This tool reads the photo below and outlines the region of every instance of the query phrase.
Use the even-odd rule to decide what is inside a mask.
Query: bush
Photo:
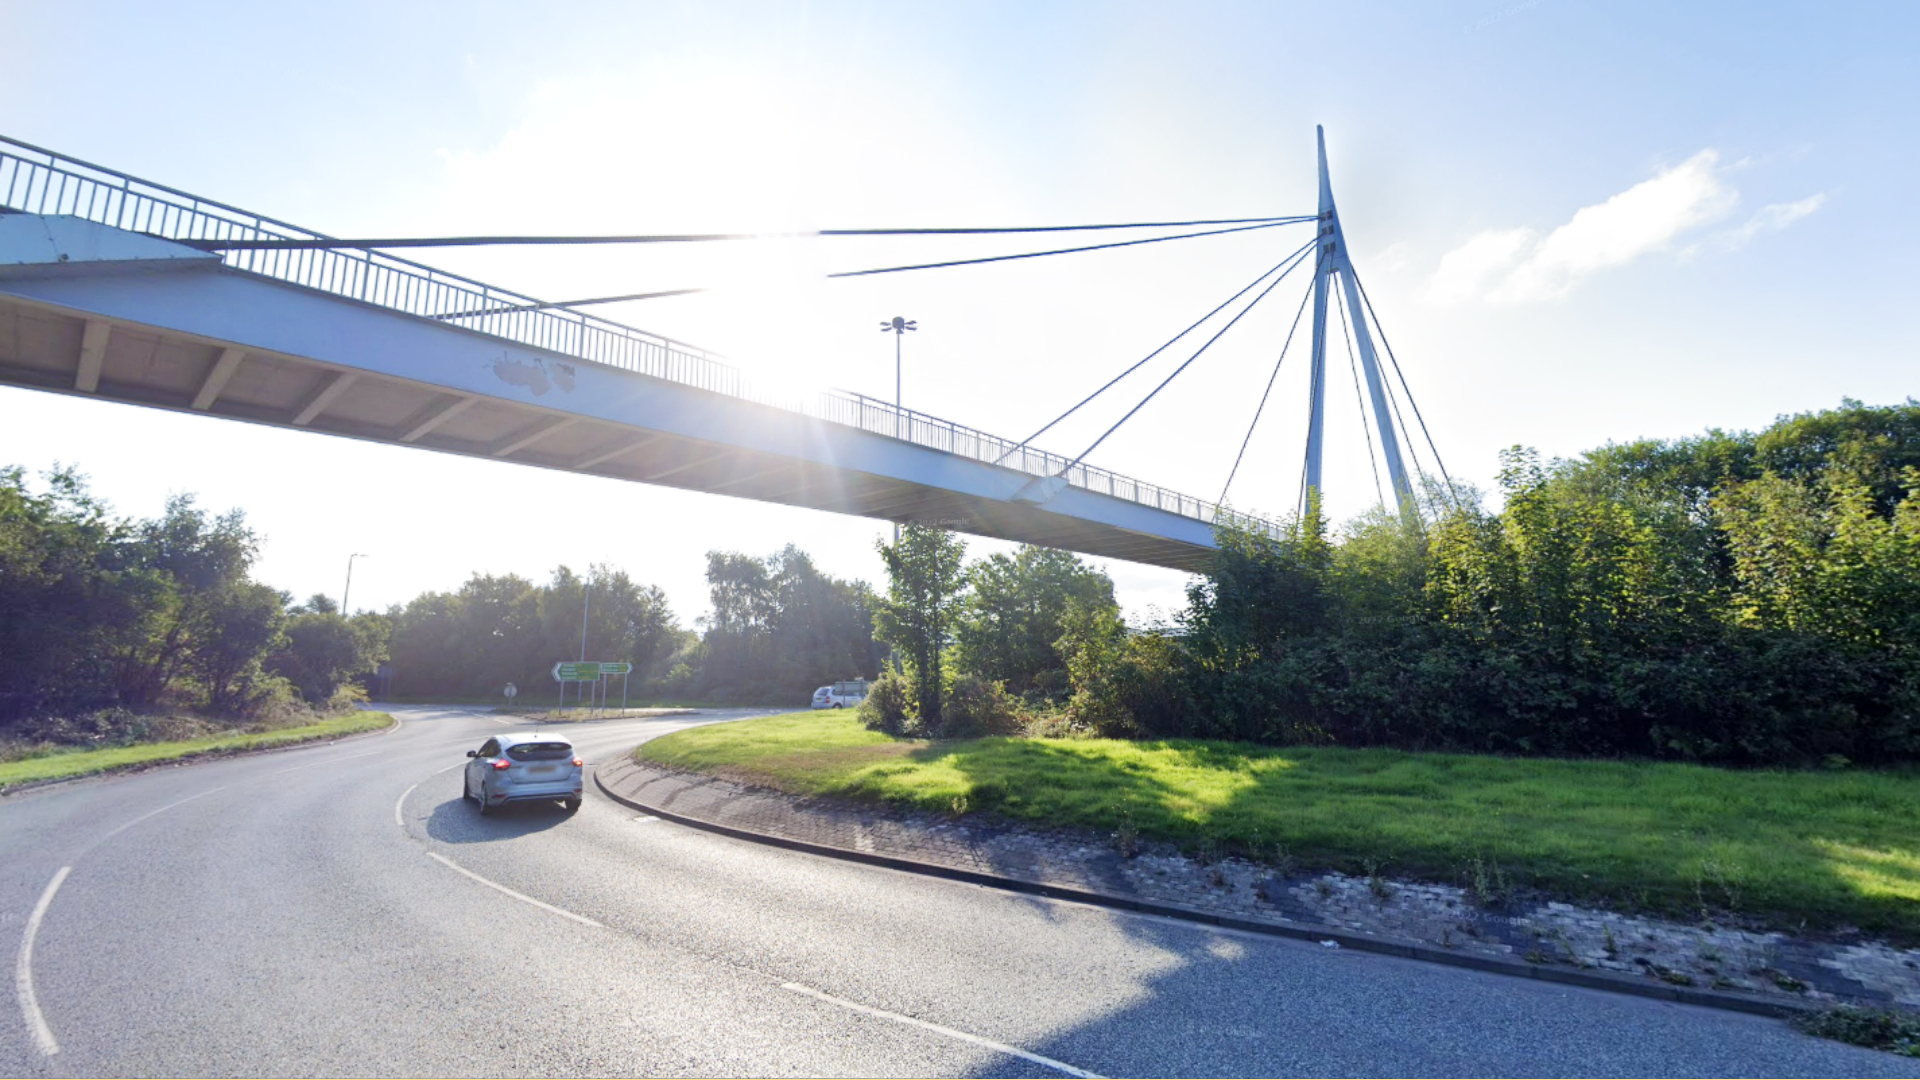
[[[917,721],[917,713],[913,705],[913,689],[898,669],[884,670],[868,689],[868,694],[858,708],[856,715],[867,728],[900,737]]]
[[[1828,1010],[1807,1014],[1797,1021],[1808,1034],[1912,1057],[1920,1057],[1920,1016],[1897,1012],[1840,1006]]]
[[[1021,728],[1014,701],[1001,683],[968,674],[951,676],[945,692],[940,719],[936,731],[928,733],[937,738],[971,738],[992,735],[1017,735]]]
[[[151,714],[115,707],[66,716],[42,717],[22,722],[10,735],[21,743],[93,749],[136,745],[142,743],[192,739],[231,730],[235,725],[179,715]]]
[[[1187,656],[1169,635],[1152,631],[1129,635],[1116,611],[1070,605],[1059,647],[1066,658],[1073,691],[1065,711],[1070,726],[1105,737],[1132,737],[1144,734],[1178,734],[1187,729],[1192,708]]]

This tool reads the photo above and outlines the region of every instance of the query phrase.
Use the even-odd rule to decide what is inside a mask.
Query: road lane
[[[15,940],[53,873],[73,867],[42,923],[32,961],[40,1008],[62,1049],[46,1058],[21,1014],[0,1021],[0,1070],[12,1075],[627,1073],[1060,1075],[1045,1060],[1095,1074],[1920,1074],[1920,1063],[1808,1039],[1777,1022],[1225,932],[807,856],[650,820],[589,790],[577,815],[537,805],[482,819],[460,796],[463,751],[504,729],[492,715],[421,707],[399,709],[407,726],[373,738],[70,785],[0,800],[0,928]],[[592,762],[705,717],[562,725]],[[530,899],[603,925],[586,926],[467,878],[431,855]],[[1037,1062],[992,1050],[995,1042],[1039,1057]]]

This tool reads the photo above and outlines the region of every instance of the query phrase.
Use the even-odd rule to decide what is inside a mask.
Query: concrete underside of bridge
[[[182,258],[173,266],[133,258],[70,266],[0,265],[0,384],[57,392],[892,521],[933,523],[958,531],[1189,571],[1205,570],[1214,548],[1210,527],[1197,519],[1069,486],[1040,504],[1014,500],[1032,475],[750,401],[600,364],[222,267],[215,260]],[[219,468],[217,462],[182,462],[182,471]]]

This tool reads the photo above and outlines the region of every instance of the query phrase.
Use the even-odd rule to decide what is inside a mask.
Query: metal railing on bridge
[[[1110,471],[1082,464],[969,427],[858,394],[828,391],[809,399],[756,386],[746,373],[696,346],[576,311],[546,307],[538,299],[377,251],[306,249],[298,250],[231,250],[220,253],[229,268],[469,329],[545,351],[667,380],[1042,477],[1063,474],[1069,485],[1209,523],[1227,521],[1277,535],[1278,524]],[[0,209],[24,213],[69,215],[122,229],[177,240],[330,240],[326,235],[0,136]]]

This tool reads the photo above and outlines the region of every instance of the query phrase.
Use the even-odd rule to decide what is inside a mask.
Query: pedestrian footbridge
[[[954,530],[1189,571],[1208,565],[1219,506],[918,412],[846,392],[794,398],[756,389],[740,371],[695,347],[371,250],[206,250],[192,241],[324,239],[320,234],[28,146],[0,139],[0,383],[16,386],[901,522],[931,522]]]

